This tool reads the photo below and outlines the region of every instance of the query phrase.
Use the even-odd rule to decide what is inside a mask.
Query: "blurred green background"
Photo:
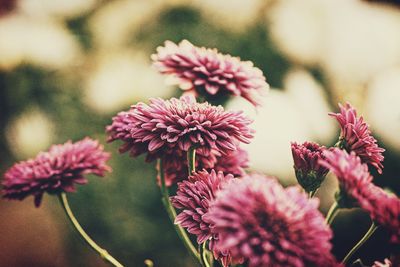
[[[88,136],[99,139],[113,155],[111,162],[113,173],[104,178],[91,177],[89,185],[80,187],[77,193],[70,195],[71,205],[82,225],[94,239],[127,266],[144,266],[144,260],[150,259],[158,266],[194,266],[176,235],[161,204],[154,164],[144,164],[144,158],[133,159],[117,153],[118,144],[106,144],[104,130],[116,113],[139,101],[147,101],[149,97],[169,97],[179,95],[180,91],[166,85],[163,78],[151,67],[150,56],[166,40],[178,42],[185,38],[196,45],[210,47],[252,62],[263,71],[272,89],[265,98],[263,107],[256,111],[247,103],[236,99],[227,105],[232,109],[242,109],[255,120],[256,138],[247,148],[250,154],[250,169],[278,176],[284,184],[295,184],[289,142],[311,140],[327,145],[335,144],[339,131],[335,121],[327,116],[327,112],[337,110],[337,103],[349,101],[365,116],[380,144],[386,149],[384,174],[376,177],[376,183],[400,194],[400,9],[394,5],[340,0],[253,0],[247,1],[197,0],[117,0],[113,1],[81,0],[21,0],[1,2],[0,15],[0,168],[1,174],[16,161],[32,157],[52,144],[78,139]],[[40,209],[33,208],[32,198],[21,202],[0,201],[0,266],[106,266],[79,239],[71,229],[55,197],[46,196]],[[358,211],[342,212],[335,223],[334,253],[341,258],[369,227],[368,215]],[[388,236],[381,230],[359,251],[365,263],[384,258],[395,249],[387,245]],[[331,203],[336,184],[331,176],[318,194],[321,199],[321,210],[325,212]]]

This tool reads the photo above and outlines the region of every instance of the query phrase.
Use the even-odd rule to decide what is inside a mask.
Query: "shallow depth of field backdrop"
[[[334,0],[229,0],[134,0],[99,1],[93,0],[8,0],[0,2],[0,170],[2,174],[14,161],[28,158],[56,143],[64,143],[67,139],[77,140],[89,135],[105,144],[104,128],[116,113],[139,101],[147,101],[149,97],[169,97],[177,95],[177,89],[166,85],[163,78],[151,67],[150,56],[166,40],[179,41],[186,38],[195,45],[210,47],[251,61],[263,71],[272,89],[265,98],[263,107],[256,112],[251,105],[242,101],[230,102],[228,108],[245,110],[255,121],[256,137],[249,146],[251,169],[277,176],[285,184],[295,183],[289,142],[311,140],[327,145],[334,144],[339,130],[335,121],[326,112],[337,110],[337,103],[348,101],[365,117],[380,145],[386,148],[383,174],[375,182],[400,194],[400,9],[397,2],[387,4],[362,1]],[[154,164],[143,164],[143,158],[133,159],[117,153],[118,143],[106,144],[106,150],[112,152],[113,173],[105,178],[89,177],[90,182],[70,196],[71,205],[83,226],[92,237],[128,266],[143,266],[144,259],[152,259],[156,266],[191,266],[193,262],[180,242],[161,204],[159,192],[155,182]],[[55,197],[45,196],[41,209],[35,209],[31,198],[21,202],[0,200],[0,266],[106,266],[80,239],[70,226]],[[341,258],[366,231],[370,222],[364,212],[341,212],[333,224],[335,255]],[[360,251],[367,263],[372,263],[368,253],[372,250],[379,260],[388,255],[380,240],[388,238],[377,233]],[[336,187],[334,179],[330,177],[316,196],[334,191]],[[333,199],[325,196],[320,208],[325,212]]]

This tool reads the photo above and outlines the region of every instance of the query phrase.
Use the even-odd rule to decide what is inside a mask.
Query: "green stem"
[[[340,208],[337,202],[335,201],[330,208],[328,212],[325,220],[328,225],[331,225],[338,212]]]
[[[74,215],[69,205],[66,193],[64,192],[63,192],[59,194],[59,199],[62,206],[68,218],[74,227],[86,243],[106,261],[114,266],[118,267],[122,267],[124,266],[120,263],[114,258],[104,249],[97,245],[88,235],[83,229]]]
[[[160,188],[162,196],[162,202],[167,212],[170,219],[173,224],[178,235],[190,253],[196,260],[200,262],[200,256],[196,249],[193,245],[190,239],[185,231],[180,225],[176,224],[175,225],[176,212],[170,200],[169,192],[167,187],[166,187],[163,167],[162,165],[162,161],[161,158],[158,162],[159,166],[159,173],[161,184]]]
[[[196,153],[196,149],[194,148],[190,148],[187,153],[188,167],[188,171],[189,175],[196,171],[195,164]]]
[[[201,256],[201,262],[204,267],[211,267],[210,262],[209,264],[209,260],[207,256],[208,249],[207,251],[206,244],[208,242],[204,242],[203,244],[199,246],[199,248]]]
[[[348,263],[347,262],[360,247],[371,237],[378,227],[373,221],[370,227],[363,237],[361,239],[348,253],[345,257],[342,262],[344,264]]]

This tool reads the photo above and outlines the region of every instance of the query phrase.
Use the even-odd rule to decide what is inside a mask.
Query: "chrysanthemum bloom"
[[[306,142],[302,144],[298,144],[294,141],[291,145],[291,149],[293,157],[294,162],[294,166],[296,177],[300,185],[308,192],[314,191],[319,188],[321,184],[325,178],[329,170],[325,167],[319,164],[319,160],[324,157],[322,152],[326,150],[326,148],[313,142]]]
[[[201,150],[203,155],[208,156],[213,149],[224,155],[231,151],[236,150],[239,142],[249,143],[253,135],[253,130],[249,129],[249,125],[252,121],[244,116],[242,112],[225,111],[221,106],[216,107],[206,103],[197,103],[193,97],[186,96],[179,99],[173,98],[169,100],[157,99],[151,99],[149,105],[142,103],[132,106],[130,110],[126,112],[122,112],[113,118],[113,123],[106,128],[109,135],[108,141],[113,141],[119,139],[125,143],[120,149],[121,152],[130,151],[131,156],[137,156],[147,152],[147,160],[150,161],[168,154],[177,153],[178,150],[187,152],[190,148],[195,148]]]
[[[251,267],[286,266],[335,266],[335,260],[330,250],[332,246],[330,242],[333,234],[324,221],[324,216],[318,211],[319,199],[308,199],[306,194],[297,187],[284,188],[274,179],[257,175],[235,180],[229,183],[221,190],[217,192],[216,198],[212,203],[205,218],[210,224],[212,232],[218,234],[219,241],[215,244],[220,250],[229,252],[234,261],[243,260],[245,265]]]
[[[182,209],[182,211],[176,218],[175,223],[178,224],[187,229],[188,232],[197,236],[197,242],[200,244],[212,237],[209,225],[202,218],[203,216],[208,210],[210,202],[215,198],[215,194],[221,187],[225,183],[234,177],[230,174],[225,175],[221,172],[216,173],[213,169],[210,173],[205,170],[203,170],[192,174],[194,175],[189,176],[188,180],[178,183],[178,188],[176,196],[171,197],[172,204],[178,209]]]
[[[339,206],[343,208],[352,208],[358,206],[353,196],[362,196],[362,189],[367,188],[373,179],[368,170],[368,166],[362,163],[360,159],[353,150],[350,154],[345,151],[335,147],[334,149],[324,152],[325,159],[320,159],[319,163],[327,168],[337,176],[340,189],[336,196]]]
[[[221,54],[215,49],[200,48],[195,46],[185,39],[177,45],[170,41],[165,41],[165,46],[157,48],[157,54],[153,54],[151,57],[154,62],[154,65],[160,73],[168,75],[172,81],[176,84],[183,90],[189,90],[194,92],[199,95],[203,95],[208,99],[218,96],[231,95],[243,97],[254,105],[260,105],[259,96],[268,91],[269,87],[261,70],[255,67],[251,61],[241,61],[239,58]]]
[[[245,175],[244,169],[247,168],[249,163],[248,154],[243,148],[237,147],[239,148],[224,155],[214,150],[207,156],[202,155],[200,150],[196,155],[195,165],[197,169],[202,170],[202,169],[220,171],[231,174],[236,177],[239,177]],[[185,179],[189,176],[187,164],[187,158],[186,153],[176,153],[171,155],[167,155],[163,160],[163,166],[166,185],[169,186]]]
[[[338,178],[340,184],[339,203],[342,207],[350,207],[358,206],[367,211],[370,215],[373,221],[387,229],[391,235],[391,241],[395,243],[400,243],[400,199],[393,195],[390,195],[381,188],[376,186],[371,182],[373,178],[368,171],[368,166],[362,163],[360,158],[353,152],[349,154],[345,151],[337,148],[333,150],[324,152],[326,159],[321,160],[321,164],[329,168]],[[348,200],[343,205],[340,201],[344,199]]]
[[[16,199],[21,200],[30,195],[34,196],[35,206],[40,206],[41,200],[44,193],[56,194],[62,192],[75,192],[75,184],[85,184],[88,180],[83,176],[86,174],[94,174],[102,177],[107,171],[111,171],[110,167],[105,164],[110,157],[109,153],[104,152],[103,147],[97,141],[87,138],[75,143],[69,141],[61,145],[53,145],[48,152],[42,152],[37,155],[36,158],[21,162],[14,165],[5,173],[3,183],[3,197],[9,199]]]
[[[362,117],[357,117],[357,112],[348,102],[344,107],[339,103],[340,113],[329,113],[329,115],[335,117],[340,124],[341,130],[339,145],[342,148],[346,149],[348,152],[353,151],[360,157],[363,162],[371,165],[376,168],[379,173],[382,173],[382,169],[383,167],[382,162],[384,158],[382,154],[385,150],[377,146],[377,141],[371,134],[369,127]]]
[[[400,200],[398,197],[389,194],[380,188],[376,186],[371,183],[368,187],[361,189],[362,194],[353,196],[357,199],[360,204],[361,208],[365,210],[369,213],[371,218],[376,224],[385,228],[389,233],[391,237],[391,242],[396,244],[400,244]]]
[[[176,218],[175,223],[178,224],[187,229],[188,232],[197,236],[197,242],[200,244],[208,240],[209,240],[209,247],[216,259],[219,259],[226,267],[230,261],[230,257],[229,254],[213,247],[218,236],[212,234],[208,223],[202,219],[207,212],[211,201],[215,198],[215,194],[228,182],[234,178],[231,174],[224,175],[222,172],[216,172],[212,169],[210,173],[204,170],[195,173],[186,180],[178,184],[177,196],[170,197],[175,208],[183,210]]]

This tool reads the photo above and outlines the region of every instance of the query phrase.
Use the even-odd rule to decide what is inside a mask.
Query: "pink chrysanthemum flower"
[[[203,217],[208,211],[210,203],[214,200],[216,193],[228,182],[234,178],[231,174],[224,175],[222,172],[216,172],[212,169],[210,173],[205,170],[195,173],[186,180],[178,184],[177,195],[170,198],[174,207],[182,210],[180,214],[175,218],[175,223],[178,224],[187,229],[188,232],[197,236],[197,242],[200,244],[208,240],[210,241],[209,246],[210,250],[213,251],[215,258],[221,260],[224,266],[227,266],[230,262],[230,258],[229,254],[218,249],[214,245],[218,238],[217,235],[211,233],[209,223],[204,220]]]
[[[361,208],[365,210],[370,214],[371,218],[376,224],[381,226],[385,228],[389,233],[391,237],[391,242],[396,244],[400,244],[400,200],[398,197],[389,194],[382,189],[376,186],[371,183],[366,187],[362,190],[362,194],[352,196],[357,199],[360,204]]]
[[[339,103],[340,113],[329,113],[329,115],[336,118],[339,123],[341,128],[340,141],[340,147],[346,149],[348,152],[353,151],[360,157],[363,162],[371,165],[376,168],[379,173],[382,173],[382,169],[383,167],[382,162],[384,158],[382,154],[385,150],[377,146],[377,141],[371,134],[369,127],[362,117],[357,117],[357,112],[348,102],[344,107]]]
[[[244,169],[247,168],[249,163],[248,154],[244,149],[238,147],[237,150],[229,152],[225,155],[222,154],[214,150],[207,156],[202,155],[200,150],[196,155],[196,169],[205,169],[209,171],[212,169],[226,173],[232,174],[233,176],[238,177],[245,175]],[[167,187],[169,186],[183,180],[187,179],[188,176],[187,157],[185,153],[176,153],[165,157],[164,156],[163,163],[164,175]]]
[[[40,206],[41,200],[44,193],[56,194],[62,192],[75,192],[75,184],[87,184],[87,179],[83,176],[86,174],[94,174],[102,177],[107,171],[111,171],[110,167],[105,164],[110,157],[109,153],[104,152],[103,147],[97,141],[87,138],[75,143],[69,141],[61,145],[53,145],[48,152],[41,152],[33,159],[14,164],[4,175],[3,186],[3,197],[9,199],[16,199],[21,200],[30,195],[34,196],[35,206]]]
[[[351,201],[356,202],[349,205],[341,205],[350,208],[356,204],[369,213],[373,221],[387,229],[391,235],[391,241],[395,243],[400,243],[400,199],[393,195],[390,195],[383,190],[372,183],[373,178],[368,171],[368,166],[362,163],[360,158],[353,152],[349,154],[345,151],[337,148],[333,150],[324,152],[326,159],[321,160],[321,164],[329,168],[338,178],[340,186],[339,200],[351,198]]]
[[[348,208],[351,208],[356,205],[355,200],[353,196],[362,196],[362,192],[367,188],[373,179],[368,170],[368,166],[362,163],[360,159],[353,150],[350,154],[345,151],[335,147],[334,149],[324,152],[325,159],[320,159],[319,163],[327,168],[337,176],[339,182],[340,190],[339,194],[336,196],[340,206]]]
[[[268,91],[269,87],[261,70],[255,67],[251,61],[241,61],[239,58],[221,54],[215,49],[200,48],[196,47],[187,40],[183,40],[177,45],[170,41],[165,41],[165,46],[157,48],[157,54],[153,54],[151,57],[154,62],[154,65],[160,73],[168,75],[181,89],[193,91],[199,95],[205,95],[206,100],[216,96],[230,95],[241,96],[250,102],[254,105],[260,105],[259,96]]]
[[[171,197],[172,204],[178,209],[182,209],[182,211],[176,218],[175,223],[180,225],[188,230],[188,232],[197,236],[197,242],[200,244],[212,237],[209,225],[202,218],[203,216],[208,210],[210,202],[215,198],[215,194],[221,187],[225,183],[233,178],[231,174],[225,175],[221,172],[216,173],[213,169],[210,173],[205,170],[203,170],[192,174],[194,175],[189,176],[188,180],[178,183],[178,188],[176,196]]]
[[[324,157],[322,152],[326,150],[326,148],[313,142],[305,142],[302,144],[298,144],[294,141],[291,145],[291,149],[294,162],[294,166],[296,177],[300,185],[308,192],[312,192],[319,188],[329,170],[325,167],[319,164],[319,160]]]
[[[113,123],[106,128],[109,135],[108,141],[113,141],[119,139],[126,143],[120,148],[120,152],[130,151],[131,156],[137,156],[147,152],[147,160],[150,161],[168,154],[177,153],[176,150],[187,151],[191,148],[199,148],[206,157],[214,150],[222,154],[226,154],[230,151],[236,150],[239,142],[249,143],[253,135],[253,131],[248,126],[252,121],[244,116],[242,112],[225,111],[221,106],[216,107],[206,103],[197,103],[193,97],[186,96],[179,99],[173,98],[169,100],[158,99],[151,99],[149,105],[142,103],[132,106],[130,110],[126,112],[122,112],[113,118]]]
[[[259,176],[250,176],[230,182],[221,190],[217,194],[216,198],[212,203],[205,219],[210,223],[212,233],[218,234],[218,242],[214,245],[223,251],[228,251],[232,257],[233,261],[244,261],[245,266],[254,267],[263,267],[272,266],[281,267],[294,266],[298,267],[313,266],[334,266],[336,262],[330,250],[332,246],[330,242],[333,234],[324,221],[324,217],[318,210],[319,201],[315,199],[308,199],[306,194],[301,192],[298,187],[283,188],[275,179]]]

